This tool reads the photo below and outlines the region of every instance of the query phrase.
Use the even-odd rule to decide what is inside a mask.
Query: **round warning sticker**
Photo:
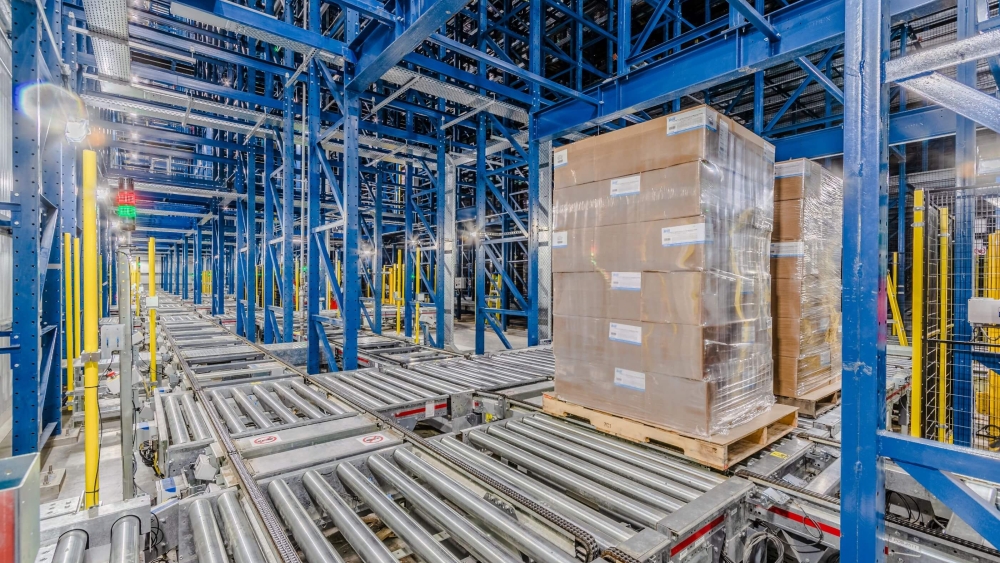
[[[358,438],[360,442],[366,445],[373,445],[381,443],[386,440],[385,436],[378,434],[370,435]]]
[[[254,438],[251,442],[253,446],[260,446],[279,442],[281,440],[280,436],[275,434],[265,435]]]

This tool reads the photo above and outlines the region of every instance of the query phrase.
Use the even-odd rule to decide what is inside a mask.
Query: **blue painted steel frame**
[[[12,454],[17,455],[39,451],[47,435],[59,431],[62,382],[61,355],[61,237],[55,236],[59,222],[59,203],[66,203],[64,196],[72,177],[65,176],[67,161],[72,162],[74,149],[63,147],[63,139],[55,136],[46,139],[39,136],[39,125],[25,112],[14,110],[13,115],[13,155],[13,190],[11,218],[13,253],[13,313],[10,347],[12,372]],[[42,27],[37,3],[15,0],[11,4],[13,47],[12,76],[15,95],[36,82],[47,82],[61,73],[49,71],[57,66],[60,46],[52,45]],[[59,19],[59,6],[50,6],[48,15]],[[62,230],[70,226],[63,222]]]

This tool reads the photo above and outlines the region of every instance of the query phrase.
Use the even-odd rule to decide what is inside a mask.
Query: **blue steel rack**
[[[102,30],[88,27],[86,9],[76,2],[43,2],[64,66],[60,65],[35,3],[14,1],[14,40],[36,39],[35,47],[18,50],[13,65],[15,87],[59,78],[67,68],[67,84],[88,106],[91,128],[105,136],[102,173],[107,180],[134,178],[139,196],[138,242],[155,235],[166,289],[201,302],[210,297],[213,313],[224,314],[227,295],[235,294],[237,330],[254,339],[260,307],[264,343],[309,337],[308,370],[337,367],[325,339],[325,324],[344,325],[344,369],[355,368],[357,332],[382,329],[382,267],[395,260],[394,248],[405,249],[407,334],[412,334],[414,298],[426,292],[436,320],[430,343],[448,346],[458,261],[471,254],[478,353],[491,330],[505,343],[508,325],[520,324],[530,345],[549,337],[548,207],[550,199],[548,156],[552,146],[680,109],[692,97],[737,118],[776,144],[778,158],[844,156],[845,182],[845,398],[844,561],[880,557],[881,458],[895,460],[997,546],[996,517],[945,471],[974,476],[997,470],[995,459],[960,448],[967,438],[956,433],[956,446],[918,442],[886,433],[879,398],[884,387],[885,277],[888,147],[951,135],[956,138],[960,188],[976,182],[967,170],[975,160],[975,121],[997,130],[991,116],[934,96],[932,68],[917,66],[891,80],[902,85],[891,117],[886,71],[893,32],[905,58],[909,25],[952,6],[945,0],[800,0],[796,2],[621,0],[383,3],[360,0],[309,3],[304,14],[268,0],[259,5],[210,0],[145,1],[128,8],[126,78],[116,78]],[[15,393],[41,400],[16,402],[15,452],[31,451],[58,416],[60,333],[59,281],[46,266],[59,264],[61,231],[75,234],[75,147],[37,138],[23,115],[15,114],[15,151],[45,163],[41,183],[23,165],[15,169],[14,223],[16,296],[11,358],[15,365]],[[976,19],[970,0],[960,0],[958,40],[995,30],[998,18]],[[956,279],[956,339],[971,338],[961,325],[972,282],[968,271]],[[296,326],[295,257],[305,254],[305,323]],[[486,277],[501,276],[500,307],[486,305]],[[969,397],[970,366],[958,366],[956,391]],[[959,65],[958,84],[976,85],[974,63]],[[992,109],[997,102],[959,89],[977,107]],[[918,107],[906,100],[906,87],[936,104]],[[969,216],[958,209],[958,235],[971,232]],[[905,213],[906,181],[901,179],[897,212]],[[202,271],[212,276],[211,296],[202,296]],[[339,313],[331,316],[325,297],[327,282]],[[418,246],[427,269],[412,267]],[[960,404],[956,415],[971,417],[971,405]],[[264,289],[257,302],[258,264]],[[340,284],[334,264],[344,264]]]

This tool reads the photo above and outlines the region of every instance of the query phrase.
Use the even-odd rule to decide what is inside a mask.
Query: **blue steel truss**
[[[907,56],[919,19],[950,7],[946,0],[708,0],[503,0],[438,0],[416,3],[340,0],[332,4],[179,0],[129,7],[130,80],[124,85],[102,70],[82,6],[49,0],[45,13],[70,71],[65,84],[84,98],[92,131],[102,135],[102,174],[107,181],[132,177],[138,192],[138,238],[156,235],[165,290],[211,302],[212,313],[225,314],[227,296],[235,300],[236,331],[267,343],[308,339],[308,370],[356,368],[358,332],[383,330],[383,269],[403,256],[405,335],[420,331],[432,346],[449,346],[450,291],[474,306],[477,354],[484,352],[489,331],[508,347],[511,327],[523,330],[529,345],[548,338],[548,146],[655,118],[695,102],[710,104],[775,143],[778,159],[845,155],[845,260],[844,301],[845,428],[844,529],[844,560],[868,560],[881,554],[880,459],[893,459],[995,544],[994,514],[970,497],[951,473],[978,476],[995,470],[993,460],[955,447],[915,442],[885,433],[879,398],[884,388],[884,303],[888,146],[896,147],[901,174],[897,213],[905,214],[906,144],[954,136],[958,163],[975,162],[975,108],[987,103],[969,91],[963,108],[934,98],[929,76],[902,76],[893,87],[883,81],[882,62]],[[15,167],[16,198],[11,205],[16,250],[15,289],[19,310],[12,328],[16,393],[33,393],[36,402],[17,402],[15,437],[15,451],[29,451],[58,414],[59,298],[57,268],[62,253],[56,231],[76,233],[73,193],[76,150],[59,140],[36,138],[24,116],[15,114],[16,150],[44,164],[42,181]],[[13,61],[15,87],[39,81],[61,82],[55,50],[33,3],[15,0],[13,37],[37,41]],[[965,339],[963,300],[971,294],[971,274],[958,272],[955,303],[956,339]],[[973,8],[957,21],[957,40],[998,28],[998,17],[976,22]],[[339,362],[325,335],[329,323],[343,327],[343,353]],[[958,84],[981,86],[973,62],[958,66]],[[971,386],[971,366],[957,366],[956,390]],[[211,295],[202,295],[202,272],[211,271]],[[922,103],[907,100],[906,88],[922,88]],[[302,296],[295,287],[297,258],[308,255],[300,270]],[[956,234],[972,228],[959,207]],[[956,416],[971,417],[971,404],[958,407]],[[414,318],[418,298],[427,329]],[[948,465],[939,467],[933,455],[949,454]],[[473,281],[457,290],[451,275]],[[993,55],[983,77],[1000,68]],[[959,188],[976,182],[964,172]]]

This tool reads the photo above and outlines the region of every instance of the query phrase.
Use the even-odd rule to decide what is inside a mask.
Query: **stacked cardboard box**
[[[705,437],[752,418],[773,404],[771,348],[769,249],[773,224],[773,147],[731,120],[704,106],[578,142],[554,151],[553,255],[556,371],[556,394],[562,400]]]
[[[771,250],[772,255],[775,379],[775,394],[787,397],[801,397],[816,389],[839,381],[841,369],[841,265],[843,197],[842,181],[808,159],[778,163],[775,167],[775,222]]]

